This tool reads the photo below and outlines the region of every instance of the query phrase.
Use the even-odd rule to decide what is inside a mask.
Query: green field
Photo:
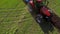
[[[50,0],[48,1],[50,1],[49,6],[52,10],[53,8],[53,12],[54,10],[57,14],[58,15],[60,16],[60,1],[59,3],[60,0],[52,0],[54,1]]]
[[[37,24],[31,15],[28,11],[26,6],[23,2],[22,0],[0,0],[0,34],[44,34],[44,32],[41,26],[38,25],[38,22]],[[60,12],[59,7],[60,9],[59,2],[60,4],[59,0],[54,0],[54,2],[50,2],[49,5],[49,7],[55,11],[55,13],[56,11],[59,16],[60,16],[60,14],[59,10]],[[45,33],[52,34],[59,34],[56,28],[54,26],[54,28],[51,33],[48,27],[48,24],[45,25],[43,25],[44,30],[45,29]],[[48,0],[51,1],[53,0]],[[57,5],[56,7],[54,6]],[[55,1],[55,5],[54,3]],[[47,27],[45,27],[45,26],[46,26]]]

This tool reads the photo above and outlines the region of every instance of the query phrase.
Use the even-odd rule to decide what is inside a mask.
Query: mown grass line
[[[2,24],[0,26],[1,29],[0,29],[0,31],[2,31],[1,34],[3,34],[3,32],[5,33],[8,32],[8,29],[10,31],[10,28],[14,27],[18,25],[16,23],[18,23],[16,21],[18,21],[18,19],[20,18],[20,11],[17,11],[17,12],[16,11],[9,11],[9,14],[5,14],[5,15],[9,15],[7,17],[3,18],[4,19],[3,22],[1,22]],[[13,24],[16,24],[16,25],[13,25]],[[9,32],[9,33],[12,33],[12,32]],[[4,14],[4,12],[2,12]],[[2,26],[4,26],[3,28]],[[12,31],[14,31],[13,29]],[[14,21],[11,20],[14,20]],[[8,13],[8,11],[7,12]],[[17,13],[19,13],[17,14]],[[17,19],[15,20],[15,19]],[[4,29],[2,30],[2,29]],[[13,14],[13,15],[12,15]],[[16,16],[17,16],[17,17]],[[12,18],[12,19],[11,19]],[[15,21],[15,22],[14,21]],[[17,27],[16,28],[17,28]],[[3,31],[4,30],[4,31]]]
[[[0,22],[4,22],[2,21],[8,16],[10,12],[7,12],[3,17]],[[4,14],[4,13],[3,12],[3,14]],[[1,15],[1,14],[0,13],[0,15]]]
[[[14,34],[15,30],[18,28],[16,24],[14,25],[6,32],[9,32],[5,34]]]

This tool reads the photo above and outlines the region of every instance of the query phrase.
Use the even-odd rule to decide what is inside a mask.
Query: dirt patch
[[[52,24],[56,27],[60,29],[60,17],[58,16],[54,13],[53,17],[52,18]]]

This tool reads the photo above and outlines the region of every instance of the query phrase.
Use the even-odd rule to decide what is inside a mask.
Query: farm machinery
[[[25,0],[28,5],[29,3],[30,11],[31,13],[33,8],[34,11],[32,12],[35,12],[37,16],[35,18],[38,23],[42,23],[43,20],[41,19],[47,20],[45,21],[51,22],[51,18],[53,15],[53,14],[52,10],[47,7],[47,6],[49,2],[45,0]]]
[[[29,10],[30,12],[36,21],[36,22],[40,24],[41,22],[42,24],[43,20],[47,22],[51,22],[51,24],[52,24],[59,29],[60,29],[60,17],[57,16],[48,6],[49,3],[48,0],[22,0],[24,1],[27,6],[28,4]],[[35,15],[34,16],[34,14],[35,14]]]

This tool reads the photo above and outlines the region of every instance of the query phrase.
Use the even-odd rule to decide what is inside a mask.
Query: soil
[[[60,29],[60,17],[58,16],[54,13],[54,14],[51,20],[52,20],[52,24],[59,29]]]

